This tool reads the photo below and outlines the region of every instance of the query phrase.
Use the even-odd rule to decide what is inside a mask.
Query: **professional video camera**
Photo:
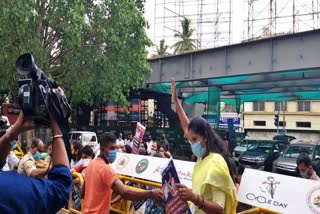
[[[31,53],[27,53],[18,57],[16,61],[16,70],[21,74],[27,77],[29,79],[23,79],[19,80],[19,84],[18,103],[23,113],[25,118],[30,119],[41,125],[48,126],[50,125],[50,121],[49,112],[53,114],[58,124],[63,135],[64,140],[69,158],[71,157],[69,140],[68,138],[69,128],[68,119],[71,114],[70,100],[68,100],[66,96],[58,91],[59,84],[46,76],[41,69],[38,68]]]
[[[31,119],[38,123],[46,126],[50,125],[50,120],[48,112],[54,113],[56,117],[61,117],[68,118],[71,113],[71,108],[68,100],[65,96],[60,94],[57,90],[59,85],[53,80],[47,77],[37,66],[34,61],[33,57],[30,53],[26,53],[17,58],[16,64],[16,68],[19,73],[29,78],[30,79],[25,79],[19,80],[19,86],[18,103],[26,118]],[[61,104],[66,112],[62,112]]]

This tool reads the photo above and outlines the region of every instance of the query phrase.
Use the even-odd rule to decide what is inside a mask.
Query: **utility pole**
[[[293,0],[293,33],[295,33],[295,26],[296,20],[295,7],[295,0]]]
[[[286,102],[284,101],[282,102],[283,106],[282,105],[283,109],[283,130],[285,134],[286,131],[286,127],[285,116]]]

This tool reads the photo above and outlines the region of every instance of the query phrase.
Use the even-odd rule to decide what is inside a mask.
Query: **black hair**
[[[1,137],[7,132],[5,130],[0,130],[0,137]]]
[[[132,153],[132,149],[129,145],[125,144],[127,145],[124,145],[125,149],[126,149],[126,153]]]
[[[300,154],[306,153],[304,154],[309,154],[309,149],[305,147],[302,147],[300,150]]]
[[[143,144],[145,148],[145,154],[142,155],[147,155],[148,154],[147,149],[148,148],[146,142],[143,141],[139,144]]]
[[[31,148],[35,148],[38,147],[38,146],[41,141],[39,138],[35,138],[32,142],[31,144]]]
[[[197,134],[207,139],[206,147],[207,151],[207,155],[211,152],[217,153],[223,156],[224,159],[227,164],[229,171],[229,173],[233,181],[235,181],[235,177],[229,158],[228,151],[225,151],[225,147],[223,146],[224,142],[222,139],[215,131],[205,119],[201,117],[197,117],[193,119],[192,119],[189,124],[188,126],[188,130],[192,130]]]
[[[73,141],[72,144],[75,151],[76,149],[77,153],[77,154],[72,157],[73,161],[79,161],[81,158],[81,151],[83,147],[81,141]]]
[[[240,165],[239,164],[237,172],[238,176],[240,175],[241,177],[243,175],[245,168],[244,166]]]
[[[156,150],[158,153],[160,149],[160,145],[157,141],[156,143]]]
[[[307,167],[311,166],[311,160],[308,154],[307,153],[303,153],[299,155],[296,162],[297,162],[297,166],[303,163],[305,163],[303,164]]]
[[[74,141],[72,142],[74,150],[77,150],[78,152],[82,152],[81,151],[83,147],[81,142],[79,141]]]
[[[100,144],[101,146],[105,146],[111,143],[115,143],[117,139],[117,138],[113,133],[109,132],[106,132],[102,134],[100,138]]]
[[[83,152],[81,153],[91,157],[92,158],[94,158],[94,153],[92,148],[88,145],[86,145],[86,146],[82,148],[81,152]]]

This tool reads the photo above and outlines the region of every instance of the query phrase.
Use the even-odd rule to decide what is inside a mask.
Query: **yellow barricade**
[[[110,209],[112,211],[121,214],[128,214],[133,213],[133,209],[132,202],[127,200],[121,199],[122,200],[112,205]],[[157,183],[140,179],[126,176],[122,175],[118,175],[118,178],[122,180],[123,181],[129,181],[147,186],[151,186],[157,188],[161,188],[162,184]],[[280,214],[277,212],[257,207],[238,213],[239,214]],[[72,198],[70,194],[70,196],[68,205],[68,209],[61,209],[62,213],[77,214],[81,214],[81,211],[73,209],[72,206]],[[72,176],[74,179],[78,178],[79,180],[81,190],[83,190],[84,180],[82,174],[73,171]],[[138,190],[143,190],[143,189],[126,185],[124,185],[128,188]],[[81,210],[83,210],[83,200],[81,200]],[[190,201],[188,204],[190,205]]]
[[[161,188],[162,186],[163,185],[155,182],[149,181],[148,181],[136,178],[126,176],[122,175],[118,175],[118,177],[120,180],[129,181],[140,184],[148,186],[156,187],[157,188]]]
[[[239,213],[237,214],[280,214],[280,213],[273,211],[262,208],[255,207],[257,208],[253,208]]]
[[[133,209],[132,202],[127,200],[121,199],[122,200],[112,205],[110,209],[112,211],[121,214],[132,213],[134,208]],[[118,178],[123,181],[130,181],[135,183],[140,184],[147,186],[151,186],[157,188],[161,188],[162,186],[161,184],[153,182],[140,179],[126,176],[118,174]],[[143,189],[126,185],[124,185],[128,188],[134,189],[137,190],[143,190]]]
[[[81,212],[83,209],[83,200],[81,200],[81,209],[80,211],[72,208],[72,195],[70,194],[69,202],[68,205],[68,209],[64,209],[64,207],[61,211],[64,213],[77,214],[81,214]],[[74,172],[72,174],[72,178],[74,179],[78,179],[79,181],[81,191],[82,189],[83,191],[84,179],[81,173]]]
[[[24,155],[24,153],[21,148],[19,144],[17,142],[16,145],[16,149],[14,150],[14,154],[20,159],[22,159]]]

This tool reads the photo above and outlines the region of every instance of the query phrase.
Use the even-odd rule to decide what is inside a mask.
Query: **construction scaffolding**
[[[231,19],[232,11],[232,0],[154,0],[154,44],[159,45],[160,40],[164,39],[166,44],[171,46],[180,40],[174,36],[177,33],[182,31],[181,25],[181,21],[186,18],[191,20],[191,29],[195,29],[191,39],[197,39],[197,49],[202,49],[226,45],[232,43]]]
[[[194,31],[191,38],[197,40],[196,49],[203,49],[217,47],[235,43],[265,38],[272,36],[281,35],[311,30],[319,28],[320,24],[319,6],[320,0],[238,0],[154,0],[153,5],[154,10],[153,13],[154,34],[153,42],[155,45],[154,52],[156,52],[161,40],[165,40],[165,44],[170,47],[181,39],[173,35],[182,31],[181,22],[185,17],[191,20],[191,27]],[[173,48],[167,52],[173,53]]]
[[[248,0],[244,2],[244,11],[248,15],[244,21],[243,34],[243,40],[252,40],[269,37],[271,36],[287,34],[316,29],[320,28],[319,27],[319,0],[271,0],[267,1],[257,0]]]

